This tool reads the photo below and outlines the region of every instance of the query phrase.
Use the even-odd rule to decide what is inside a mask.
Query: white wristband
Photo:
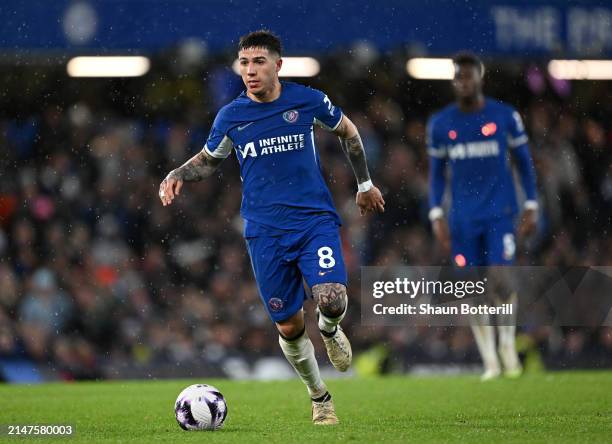
[[[443,217],[444,213],[443,209],[440,207],[434,207],[430,209],[428,216],[430,221],[433,222],[438,219]]]
[[[535,200],[526,200],[524,203],[524,209],[527,210],[532,210],[536,211],[539,209],[539,205],[537,201]]]
[[[366,192],[370,190],[373,186],[373,184],[371,180],[366,180],[368,181],[358,184],[358,192]]]

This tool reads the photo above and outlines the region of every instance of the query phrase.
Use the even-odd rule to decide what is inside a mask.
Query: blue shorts
[[[501,218],[476,221],[450,221],[450,227],[453,263],[457,265],[483,266],[492,265],[509,265],[514,262],[516,249],[513,218]],[[465,261],[461,260],[462,255]]]
[[[274,322],[286,320],[302,309],[303,303],[307,296],[303,281],[310,287],[324,283],[340,283],[346,286],[347,276],[342,251],[338,225],[332,220],[323,219],[320,223],[315,224],[304,231],[270,236],[262,236],[247,238],[247,245],[260,296],[269,315]]]

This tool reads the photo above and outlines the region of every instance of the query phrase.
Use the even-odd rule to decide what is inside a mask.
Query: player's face
[[[480,73],[477,67],[470,65],[459,65],[456,71],[455,76],[452,82],[453,88],[456,96],[459,100],[474,98],[481,93],[482,82]]]
[[[238,52],[239,59],[240,73],[248,93],[258,97],[262,97],[271,92],[278,81],[278,73],[282,65],[282,60],[276,53],[270,53],[266,48],[247,48]]]

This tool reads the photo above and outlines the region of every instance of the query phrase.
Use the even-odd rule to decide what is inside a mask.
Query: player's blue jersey
[[[282,90],[279,98],[271,102],[261,103],[253,101],[244,92],[233,101],[221,109],[217,115],[204,149],[213,157],[226,158],[234,149],[239,160],[243,194],[241,208],[241,214],[245,220],[245,236],[249,237],[303,230],[306,223],[312,223],[313,216],[319,215],[328,217],[340,224],[330,193],[322,175],[319,156],[315,146],[313,128],[315,124],[331,130],[336,129],[342,119],[342,112],[321,91],[291,82],[281,82]]]
[[[512,218],[517,212],[517,199],[509,156],[510,150],[514,152],[526,195],[529,200],[535,199],[535,177],[531,160],[527,146],[528,139],[520,116],[513,108],[501,102],[486,97],[484,107],[479,111],[471,113],[463,113],[455,103],[433,115],[428,124],[428,151],[431,163],[430,200],[430,207],[441,206],[444,191],[445,177],[445,167],[449,166],[452,202],[450,214],[451,219],[462,220],[488,219],[507,216]]]

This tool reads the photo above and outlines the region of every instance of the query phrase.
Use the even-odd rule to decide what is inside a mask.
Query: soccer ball
[[[227,415],[227,407],[226,402],[222,394],[215,387],[204,384],[195,384],[186,388],[179,394],[175,404],[175,413],[176,419],[180,427],[185,430],[215,430],[221,428]]]

